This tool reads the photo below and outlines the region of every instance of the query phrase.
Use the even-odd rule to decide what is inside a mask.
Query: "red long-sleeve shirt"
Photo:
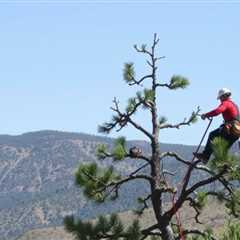
[[[215,109],[205,114],[206,117],[211,117],[218,116],[216,115],[222,114],[223,117],[225,121],[230,121],[234,119],[239,115],[239,111],[237,105],[230,100],[231,99],[227,99],[223,101],[222,101],[220,105]]]

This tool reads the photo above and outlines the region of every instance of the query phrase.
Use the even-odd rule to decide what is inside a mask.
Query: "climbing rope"
[[[172,202],[174,210],[174,211],[176,214],[176,218],[177,224],[179,231],[180,236],[180,240],[185,240],[184,234],[182,226],[181,219],[179,211],[177,211],[176,206],[176,197],[178,190],[174,193],[173,192]],[[211,125],[213,118],[210,118],[209,121],[208,125],[206,129],[198,146],[196,152],[197,154],[200,149],[204,139]],[[178,188],[176,189],[180,189],[180,187],[182,187],[186,181],[187,176],[188,172],[187,172],[182,180],[178,185]],[[195,155],[193,155],[193,157],[190,163],[192,164],[195,159]]]

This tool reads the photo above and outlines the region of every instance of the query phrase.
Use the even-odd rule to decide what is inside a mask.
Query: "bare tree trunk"
[[[152,147],[153,153],[151,174],[155,181],[155,184],[151,186],[152,195],[152,199],[151,197],[154,213],[158,223],[159,229],[161,231],[162,237],[163,240],[174,240],[174,234],[172,229],[170,225],[164,221],[163,217],[162,200],[162,195],[160,183],[161,179],[161,173],[159,157],[160,157],[160,146],[157,139],[154,140],[156,141],[152,143]]]
[[[165,240],[175,240],[173,231],[171,226],[169,225],[168,225],[161,230],[162,235],[162,239]]]
[[[152,151],[151,170],[151,175],[154,180],[154,184],[151,185],[151,189],[152,197],[151,197],[154,213],[157,220],[158,226],[162,234],[162,240],[174,240],[174,235],[172,229],[170,225],[163,221],[163,214],[161,180],[162,176],[160,162],[160,152],[159,133],[158,118],[158,114],[156,98],[156,94],[157,82],[156,74],[157,66],[156,68],[155,48],[158,42],[156,34],[154,36],[154,42],[152,48],[151,56],[152,60],[152,91],[154,92],[153,105],[151,112],[152,114],[152,134],[153,138],[151,144]]]
[[[155,179],[154,183],[151,188],[152,192],[152,203],[154,212],[158,223],[159,229],[161,231],[162,237],[163,240],[175,240],[174,234],[171,226],[170,226],[168,220],[166,223],[166,219],[163,218],[162,199],[162,194],[160,182],[161,182],[161,177],[160,156],[160,145],[158,141],[158,132],[156,129],[154,142],[152,142],[152,157],[151,172],[151,176]]]

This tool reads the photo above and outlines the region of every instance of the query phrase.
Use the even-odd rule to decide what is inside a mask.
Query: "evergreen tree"
[[[228,153],[226,143],[221,139],[215,139],[214,144],[214,157],[208,166],[203,166],[199,160],[185,159],[176,152],[162,152],[159,137],[160,131],[167,129],[178,129],[195,123],[200,110],[199,108],[192,112],[189,117],[176,124],[169,123],[166,117],[160,117],[158,108],[157,95],[159,88],[170,90],[185,89],[189,84],[188,79],[179,75],[174,75],[169,82],[163,83],[158,80],[158,61],[164,58],[156,56],[156,50],[159,40],[155,33],[152,45],[149,49],[146,45],[139,46],[135,45],[134,49],[139,53],[145,55],[150,73],[137,79],[133,62],[124,64],[123,77],[128,85],[139,89],[134,97],[130,98],[125,110],[121,110],[118,99],[114,99],[112,109],[114,113],[112,120],[99,126],[99,132],[109,134],[113,129],[120,131],[128,125],[144,134],[151,147],[151,154],[147,155],[138,147],[127,149],[125,137],[117,138],[112,149],[108,149],[107,145],[98,145],[97,154],[99,159],[111,158],[115,161],[123,161],[128,158],[145,162],[143,165],[127,176],[122,176],[114,171],[113,167],[102,169],[95,163],[80,165],[76,174],[76,182],[83,190],[86,197],[100,203],[109,199],[117,200],[121,186],[131,181],[145,180],[149,185],[149,194],[138,199],[142,207],[138,212],[140,216],[148,206],[150,202],[153,209],[156,223],[146,228],[140,227],[139,222],[135,221],[126,229],[116,214],[106,217],[100,216],[95,223],[79,221],[72,216],[65,218],[65,226],[67,230],[75,235],[77,239],[82,240],[107,239],[142,240],[147,238],[169,240],[185,239],[185,236],[196,239],[200,236],[209,239],[215,239],[211,231],[202,232],[198,229],[187,229],[180,224],[178,214],[183,205],[187,203],[196,213],[195,219],[196,223],[201,223],[199,217],[210,196],[216,198],[220,201],[225,202],[230,214],[238,218],[240,211],[240,192],[236,187],[240,178],[239,158]],[[185,167],[181,168],[186,171],[184,180],[181,185],[169,186],[166,180],[166,175],[173,176],[172,169],[163,169],[161,163],[165,161],[177,161]],[[140,109],[150,113],[151,119],[151,130],[145,128],[134,116]],[[205,172],[205,177],[197,182],[191,181],[195,170]],[[216,182],[219,186],[215,191],[201,190]],[[167,205],[166,196],[174,200],[172,205]],[[149,175],[141,171],[147,167],[151,168]]]

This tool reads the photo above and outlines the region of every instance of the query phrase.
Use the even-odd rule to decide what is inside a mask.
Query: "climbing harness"
[[[177,225],[179,230],[180,236],[180,240],[185,240],[185,239],[181,222],[181,219],[179,211],[177,211],[176,206],[176,197],[177,193],[180,188],[181,187],[183,186],[186,181],[187,176],[188,174],[188,170],[183,179],[179,184],[177,189],[179,189],[176,191],[173,193],[172,201],[174,212],[176,213],[176,217]],[[197,154],[200,149],[204,139],[211,125],[213,118],[209,118],[209,122],[207,127],[198,146],[196,152]],[[195,155],[193,155],[193,157],[190,163],[192,164],[193,163],[195,159]]]

